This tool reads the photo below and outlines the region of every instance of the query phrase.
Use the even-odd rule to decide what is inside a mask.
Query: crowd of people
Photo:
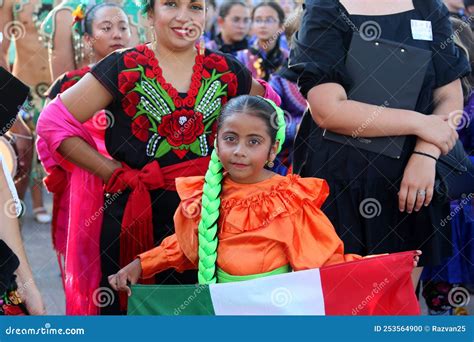
[[[451,290],[461,287],[474,291],[474,227],[473,174],[461,198],[445,198],[437,191],[437,164],[461,144],[468,156],[474,156],[474,71],[474,1],[470,0],[306,0],[254,1],[232,0],[62,0],[0,0],[0,66],[31,88],[15,122],[2,131],[5,141],[13,147],[18,167],[4,175],[13,178],[16,190],[11,195],[0,182],[2,201],[9,201],[11,196],[23,199],[30,188],[35,221],[50,225],[64,287],[67,315],[126,314],[130,284],[188,284],[237,281],[330,265],[380,254],[415,250],[412,281],[420,300],[425,300],[430,314],[467,314],[467,309],[447,299]],[[19,223],[11,218],[8,228],[0,227],[0,258],[18,255],[19,262],[0,264],[11,274],[17,266],[20,285],[32,277],[19,235]],[[398,61],[387,61],[362,71],[363,82],[349,62],[352,58],[368,65],[384,49],[397,45]],[[30,314],[44,314],[43,302],[35,285],[17,295]],[[363,100],[356,95],[380,69],[384,76]],[[99,307],[93,298],[99,288],[114,291],[113,301]],[[422,65],[404,81],[403,72],[392,69],[401,61],[407,71],[419,57]],[[389,92],[381,102],[374,101],[380,89],[391,89],[402,79],[404,91]],[[53,211],[49,214],[43,203],[43,184],[53,196]],[[1,287],[2,305],[11,304],[8,295],[17,285]],[[361,56],[355,54],[356,41],[365,46]],[[372,145],[368,148],[354,145],[350,139]],[[0,104],[11,100],[0,95]],[[404,60],[404,52],[416,57]],[[386,151],[396,149],[396,157]]]

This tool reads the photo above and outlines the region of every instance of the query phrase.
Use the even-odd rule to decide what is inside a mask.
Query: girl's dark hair
[[[96,13],[99,9],[107,7],[112,7],[120,9],[124,12],[122,7],[114,3],[100,3],[102,4],[95,5],[91,7],[91,8],[87,10],[84,16],[84,33],[87,33],[88,35],[92,35],[93,27],[93,23],[96,18]],[[128,16],[127,19],[128,21]]]
[[[262,1],[253,8],[251,17],[253,21],[254,17],[254,16],[257,9],[261,7],[270,7],[276,11],[278,16],[279,24],[281,25],[284,23],[285,19],[285,13],[281,6],[276,2],[272,1]]]
[[[450,20],[453,26],[453,32],[454,42],[458,47],[461,51],[461,53],[464,53],[472,66],[474,66],[474,35],[468,23],[456,18],[451,17]],[[463,90],[463,94],[466,102],[471,93],[474,86],[474,76],[468,75],[461,79]]]
[[[231,10],[235,5],[239,5],[245,7],[245,8],[249,8],[247,3],[243,1],[239,0],[227,0],[229,1],[224,1],[224,2],[219,8],[219,17],[224,18],[228,15]]]
[[[278,126],[273,123],[275,110],[273,108],[266,100],[255,96],[243,95],[232,99],[224,106],[218,119],[218,132],[226,118],[227,118],[236,113],[245,113],[262,119],[266,124],[267,133],[268,133],[272,140],[272,145],[275,143]]]

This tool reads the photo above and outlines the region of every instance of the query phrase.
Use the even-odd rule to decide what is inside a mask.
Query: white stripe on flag
[[[210,292],[213,305],[216,315],[325,315],[324,302],[319,269],[312,269],[303,271],[289,273],[247,281],[219,284],[213,284],[209,285]]]

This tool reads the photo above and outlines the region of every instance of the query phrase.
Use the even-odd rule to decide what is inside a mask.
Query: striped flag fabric
[[[420,315],[420,309],[411,280],[414,252],[403,252],[374,257],[320,268],[283,274],[239,282],[205,285],[132,285],[132,295],[129,299],[128,315]]]

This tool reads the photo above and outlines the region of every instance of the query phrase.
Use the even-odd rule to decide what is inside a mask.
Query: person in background
[[[26,190],[30,187],[34,218],[38,223],[50,223],[51,217],[44,206],[42,179],[45,175],[36,155],[34,145],[36,137],[35,132],[35,127],[46,98],[45,94],[51,83],[48,61],[48,52],[39,39],[39,28],[42,21],[52,9],[54,4],[54,0],[32,0],[28,1],[12,0],[0,1],[0,32],[3,38],[0,51],[0,63],[6,70],[10,70],[8,63],[8,53],[12,40],[15,46],[15,59],[13,64],[12,73],[30,87],[30,95],[27,103],[20,112],[21,120],[17,120],[9,133],[14,137],[19,156],[20,165],[19,172],[15,179],[20,199],[25,197]],[[28,126],[24,127],[23,122]]]
[[[283,31],[283,27],[285,20],[285,14],[282,8],[276,2],[270,1],[265,1],[258,4],[252,11],[252,26],[257,38],[250,48],[237,52],[237,59],[250,70],[254,78],[261,79],[268,81],[271,75],[279,69],[288,58],[288,51],[280,48],[280,36]]]
[[[76,23],[85,43],[90,45],[94,54],[92,60],[100,61],[115,50],[130,47],[131,34],[127,16],[121,7],[114,3],[103,3],[83,8],[84,12],[80,21]],[[67,163],[57,163],[46,147],[44,142],[40,137],[37,144],[38,153],[48,175],[44,181],[48,190],[53,194],[53,211],[52,228],[53,246],[57,253],[60,270],[64,281],[68,270],[64,268],[63,263],[66,257],[68,236],[69,205],[70,189],[70,168]],[[107,127],[107,122],[111,120],[110,114],[107,114],[103,111],[99,111],[93,118],[83,124],[91,134],[101,154],[112,160],[105,147],[105,131]],[[64,92],[75,84],[92,69],[93,63],[78,70],[69,71],[56,80],[48,91],[48,97],[51,101],[59,94]],[[66,302],[70,301],[70,293],[66,291]]]
[[[238,0],[230,0],[224,2],[219,8],[219,13],[217,21],[220,32],[213,41],[209,41],[206,45],[206,48],[231,54],[235,56],[237,52],[248,48],[248,36],[251,23],[250,8],[245,2]]]
[[[286,139],[281,151],[277,156],[274,162],[275,166],[271,170],[285,176],[287,173],[291,173],[291,166],[293,159],[293,146],[297,131],[303,115],[307,107],[306,100],[300,92],[297,84],[298,74],[288,68],[288,60],[286,60],[278,71],[271,75],[269,82],[273,89],[278,93],[282,100],[281,107],[285,112],[286,128]],[[285,36],[290,43],[294,34],[299,28],[301,20],[302,8],[300,7],[285,21]]]
[[[205,27],[204,36],[205,41],[207,42],[215,40],[218,33],[217,22],[217,9],[215,0],[208,0],[207,7]]]
[[[464,0],[443,0],[444,4],[445,4],[449,11],[451,16],[462,20],[466,22],[468,21],[469,14],[468,13],[465,5]]]
[[[90,58],[93,54],[88,45],[84,45],[82,38],[72,25],[74,21],[81,20],[80,7],[87,5],[101,4],[105,0],[63,0],[60,4],[55,7],[42,22],[40,29],[42,39],[49,52],[50,78],[53,81],[66,72],[78,69],[93,62]],[[149,41],[147,29],[148,25],[146,17],[140,13],[140,9],[134,0],[111,0],[110,2],[114,2],[121,6],[128,15],[131,31],[131,45],[133,46]]]

